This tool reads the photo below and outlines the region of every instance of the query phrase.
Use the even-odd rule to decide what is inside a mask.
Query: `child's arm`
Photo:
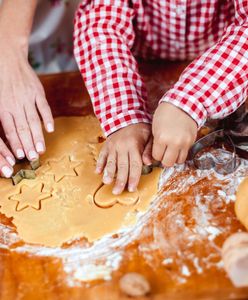
[[[128,181],[130,190],[135,190],[141,173],[142,163],[141,155],[150,135],[150,130],[151,116],[147,113],[145,100],[146,94],[142,80],[138,72],[137,64],[131,52],[135,37],[132,24],[134,12],[128,5],[129,0],[120,0],[116,1],[111,1],[111,5],[103,5],[108,1],[95,1],[98,3],[95,7],[94,1],[89,1],[88,5],[81,5],[76,15],[74,40],[75,56],[79,66],[80,70],[93,103],[95,113],[101,124],[103,130],[108,137],[106,145],[101,154],[98,163],[98,172],[105,170],[104,182],[109,183],[113,181],[115,173],[117,173],[115,192],[120,194]]]
[[[39,114],[41,115],[47,130],[53,129],[53,120],[51,112],[46,100],[45,94],[42,86],[37,76],[32,69],[28,61],[28,43],[35,10],[37,4],[37,0],[14,0],[16,1],[3,0],[0,6],[0,68],[1,72],[0,77],[0,120],[7,138],[14,154],[18,158],[22,158],[26,155],[28,159],[32,160],[38,157],[38,153],[43,153],[45,150],[45,144]]]
[[[165,111],[170,107],[169,103],[179,108],[170,113],[170,119],[177,119],[178,114],[182,115],[182,111],[185,111],[183,120],[190,120],[190,116],[201,128],[207,117],[218,118],[222,118],[236,110],[246,99],[248,95],[248,0],[235,0],[236,14],[235,22],[229,26],[221,40],[188,66],[179,79],[175,86],[165,94],[160,102],[165,102],[159,106],[155,114],[153,122],[154,144],[153,151],[156,159],[165,161],[167,165],[172,165],[177,161],[181,150],[184,146],[183,155],[185,159],[185,147],[180,141],[180,137],[185,128],[178,122],[175,123],[173,130],[165,131],[168,121],[165,115]],[[178,147],[174,147],[170,152],[175,153],[172,155],[165,152],[165,156],[160,154],[173,143],[171,142],[175,136],[179,136]],[[193,142],[192,138],[187,145],[187,152]],[[192,131],[194,126],[192,122],[187,131]],[[193,138],[194,132],[191,136]]]

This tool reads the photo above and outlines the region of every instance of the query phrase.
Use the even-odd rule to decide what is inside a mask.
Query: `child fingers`
[[[166,144],[161,141],[159,141],[159,139],[154,138],[154,140],[152,150],[152,157],[157,161],[162,161],[166,148]]]
[[[11,114],[7,113],[6,112],[1,120],[2,125],[7,139],[13,152],[16,156],[19,159],[23,159],[25,156],[25,152],[24,154],[23,148],[18,136],[13,118]]]
[[[152,136],[148,141],[148,143],[146,145],[142,155],[142,160],[145,165],[151,165],[152,163],[152,149],[153,141]]]
[[[142,159],[140,154],[139,151],[134,151],[136,152],[130,152],[129,155],[129,175],[128,188],[129,192],[133,192],[136,191],[141,175],[142,169]]]
[[[188,153],[188,150],[186,149],[182,149],[179,151],[179,155],[177,161],[178,164],[182,164],[186,161]]]
[[[103,179],[103,183],[106,184],[111,184],[114,179],[116,171],[116,162],[117,164],[116,157],[116,152],[114,151],[112,152],[110,152],[108,156],[106,165],[104,169]]]
[[[30,127],[31,132],[35,148],[38,153],[41,154],[45,152],[45,145],[44,138],[42,130],[41,122],[37,112],[35,108],[30,106],[25,109],[26,116],[28,123]]]
[[[116,194],[121,194],[125,188],[126,185],[128,180],[129,168],[129,161],[128,152],[121,153],[123,154],[118,153],[117,162],[117,175],[115,185],[113,189],[113,194],[118,195]]]
[[[98,174],[101,174],[103,171],[104,167],[105,167],[108,155],[107,149],[103,148],[100,153],[97,161],[96,166],[95,172]]]
[[[165,167],[172,167],[176,162],[178,158],[179,153],[179,149],[171,146],[169,146],[167,147],[162,160],[162,165]]]

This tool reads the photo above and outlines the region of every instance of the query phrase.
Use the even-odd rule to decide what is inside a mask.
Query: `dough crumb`
[[[134,297],[138,297],[147,295],[150,291],[151,290],[150,285],[146,278],[142,275],[138,273],[128,273],[123,276],[120,280],[119,285],[120,286],[120,290],[128,296]]]
[[[227,239],[223,245],[222,250],[222,256],[224,264],[224,267],[228,275],[234,286],[239,287],[248,287],[248,277],[247,273],[248,269],[248,232],[239,232],[234,234],[233,234]]]

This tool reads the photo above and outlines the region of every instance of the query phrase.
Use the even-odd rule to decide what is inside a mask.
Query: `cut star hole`
[[[16,211],[20,212],[29,207],[36,210],[41,210],[41,202],[48,199],[52,197],[51,193],[45,192],[43,192],[44,186],[45,185],[41,183],[33,187],[30,187],[25,185],[21,186],[19,194],[16,194],[9,197],[9,200],[18,202],[17,203],[16,207]]]
[[[59,182],[60,181],[65,177],[67,176],[74,177],[78,176],[78,174],[75,169],[83,162],[76,162],[71,160],[69,156],[64,156],[62,159],[58,160],[48,161],[49,168],[48,169],[46,173],[46,174],[51,175],[55,176],[54,177],[55,182]]]

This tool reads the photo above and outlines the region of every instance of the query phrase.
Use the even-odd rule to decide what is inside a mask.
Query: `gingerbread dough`
[[[41,157],[41,166],[36,172],[37,178],[33,180],[23,180],[18,186],[13,186],[11,180],[0,178],[0,212],[12,219],[20,236],[25,242],[54,247],[60,246],[64,243],[83,236],[92,242],[108,234],[113,234],[124,226],[130,226],[135,223],[137,213],[146,211],[157,192],[158,181],[161,170],[157,168],[147,175],[143,175],[136,193],[130,193],[126,192],[122,195],[117,197],[111,194],[111,186],[103,186],[100,175],[95,174],[95,163],[100,149],[102,145],[100,137],[102,133],[95,117],[63,117],[55,120],[55,133],[46,135],[47,152]]]
[[[123,205],[132,205],[136,204],[139,200],[139,192],[137,191],[133,193],[129,193],[128,191],[124,191],[122,194],[118,195],[113,195],[111,191],[113,190],[114,184],[110,184],[112,185],[102,185],[99,189],[95,194],[94,197],[94,201],[96,205],[103,208],[107,208],[111,207],[116,204]]]
[[[18,194],[10,196],[9,199],[17,202],[16,209],[16,211],[20,211],[29,207],[30,207],[37,210],[41,209],[41,201],[45,200],[46,199],[51,198],[51,194],[49,193],[44,193],[43,190],[43,185],[41,184],[36,185],[38,186],[31,187],[31,188],[25,185],[21,186],[20,191]]]
[[[238,188],[236,195],[235,208],[235,212],[239,220],[246,228],[248,231],[248,177],[246,177],[241,183]]]

